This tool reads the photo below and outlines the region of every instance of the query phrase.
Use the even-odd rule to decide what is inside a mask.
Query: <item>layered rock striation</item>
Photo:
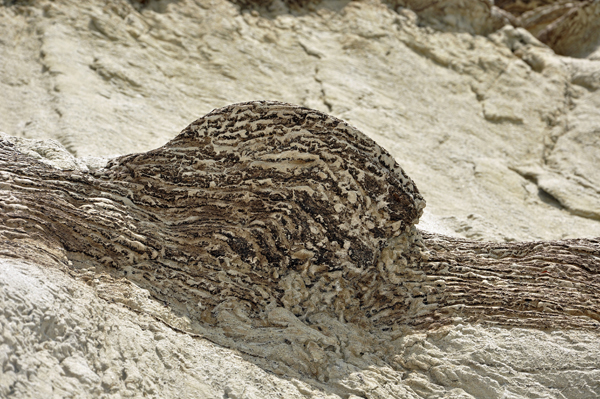
[[[596,165],[599,159],[596,130],[600,83],[597,62],[592,52],[587,58],[562,57],[527,31],[493,18],[502,5],[485,2],[437,2],[425,4],[327,1],[295,8],[284,2],[243,6],[222,0],[214,2],[190,1],[106,2],[10,2],[0,8],[2,92],[0,130],[14,137],[39,140],[55,139],[85,163],[93,157],[112,157],[159,148],[189,123],[189,115],[202,115],[217,107],[258,98],[299,104],[349,121],[403,162],[403,166],[429,201],[420,225],[461,237],[499,241],[591,237],[600,235],[599,180]]]
[[[435,329],[458,321],[517,327],[597,329],[600,325],[600,243],[597,239],[505,244],[489,244],[418,232],[415,226],[425,204],[416,186],[385,150],[347,123],[315,110],[277,102],[251,102],[219,108],[189,125],[179,136],[157,150],[115,158],[98,171],[60,170],[20,152],[7,136],[3,140],[0,154],[2,183],[0,206],[2,255],[64,270],[78,281],[96,280],[100,297],[154,318],[177,331],[196,337],[204,337],[259,360],[261,367],[323,382],[338,378],[333,366],[342,359],[353,362],[343,347],[354,343],[339,341],[340,328],[377,334],[393,334],[406,328]],[[362,351],[383,351],[381,361],[394,363],[396,350],[377,340],[361,339]],[[145,300],[132,300],[140,287],[150,294]],[[347,387],[337,386],[336,393],[350,392]],[[154,303],[162,303],[167,307],[159,310]]]
[[[598,238],[600,230],[599,74],[597,1],[257,1],[227,0],[73,1],[5,1],[0,7],[0,132],[0,207],[0,397],[32,397],[385,398],[600,398],[600,352],[598,326]],[[175,138],[191,117],[234,102],[196,121]],[[284,101],[302,106],[270,102],[238,103],[258,98]]]

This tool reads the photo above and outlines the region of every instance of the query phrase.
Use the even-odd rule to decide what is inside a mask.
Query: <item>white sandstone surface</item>
[[[261,99],[284,101],[315,108],[350,122],[393,154],[428,201],[421,229],[481,240],[529,240],[600,236],[600,59],[593,50],[587,58],[560,57],[525,29],[503,26],[504,17],[485,13],[488,8],[450,7],[442,17],[437,9],[422,13],[374,1],[327,1],[294,11],[278,0],[266,8],[244,9],[226,0],[136,1],[6,1],[0,9],[0,128],[22,151],[62,168],[96,169],[109,157],[150,150],[167,142],[193,120],[218,107],[237,102]],[[139,313],[107,299],[103,283],[92,279],[85,284],[64,272],[4,256],[0,248],[0,398],[174,397],[203,398],[600,398],[600,333],[568,329],[544,331],[461,323],[432,332],[403,330],[385,335],[360,332],[356,326],[339,326],[336,335],[365,346],[362,367],[340,360],[338,380],[322,381],[264,372],[259,359],[171,329],[152,316],[161,306],[139,289]],[[379,353],[385,340],[398,355],[395,365],[386,364]]]

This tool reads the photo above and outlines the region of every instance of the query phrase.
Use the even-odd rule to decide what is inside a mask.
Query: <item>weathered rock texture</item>
[[[133,312],[119,303],[98,298],[103,288],[102,277],[92,277],[87,285],[61,272],[27,262],[2,257],[0,265],[0,323],[2,330],[0,348],[2,396],[13,398],[61,397],[106,398],[118,397],[257,398],[341,398],[333,392],[352,392],[349,398],[497,398],[508,397],[597,398],[600,354],[597,333],[578,329],[562,329],[548,330],[494,327],[460,322],[451,328],[417,332],[402,331],[371,333],[325,318],[320,321],[330,323],[326,334],[335,333],[335,343],[340,346],[339,360],[328,370],[335,376],[328,383],[320,383],[297,377],[280,367],[269,373],[248,356],[174,330],[146,314]],[[290,318],[290,325],[261,332],[268,337],[262,348],[294,347],[294,358],[306,359],[309,347],[318,356],[315,343],[327,337],[322,333]],[[137,289],[127,298],[129,306],[147,302],[147,292]],[[162,305],[149,303],[147,309],[162,310]]]
[[[422,223],[467,238],[512,240],[590,237],[599,235],[600,176],[594,166],[600,158],[597,142],[600,67],[596,58],[578,59],[560,57],[524,29],[490,22],[483,16],[500,9],[485,2],[434,2],[424,10],[410,4],[396,7],[375,2],[327,1],[297,9],[282,2],[244,8],[223,0],[212,1],[138,2],[16,2],[0,7],[0,91],[0,132],[31,139],[56,139],[77,157],[114,156],[154,149],[167,142],[193,118],[222,105],[257,99],[270,99],[304,105],[347,120],[388,149],[418,185],[429,204]],[[430,26],[442,29],[454,20],[456,28],[434,31]],[[486,31],[468,27],[479,23],[491,28]]]
[[[345,382],[349,373],[335,368],[369,368],[371,363],[387,365],[392,373],[404,373],[408,368],[392,342],[411,328],[434,329],[465,321],[512,327],[598,329],[600,325],[600,241],[591,239],[515,244],[488,244],[417,232],[414,226],[425,204],[414,184],[387,152],[347,123],[317,111],[282,103],[257,102],[232,105],[212,112],[188,126],[179,136],[157,150],[117,158],[95,172],[59,170],[24,154],[6,136],[0,143],[2,256],[19,260],[3,262],[11,269],[24,261],[61,269],[79,281],[94,281],[99,296],[163,323],[175,330],[237,350],[265,370],[344,396],[367,390]],[[102,372],[92,370],[84,358],[72,356],[62,360],[65,371],[92,382],[90,393],[102,392]],[[12,374],[5,383],[4,394],[17,393],[18,367],[4,365]],[[136,299],[140,288],[150,295]]]
[[[581,58],[600,59],[600,6],[596,0],[578,0],[574,1],[564,0],[499,0],[495,1],[481,0],[458,1],[454,0],[431,1],[427,2],[412,0],[393,0],[386,2],[394,7],[405,7],[414,11],[425,23],[440,30],[464,32],[487,35],[507,25],[525,28],[539,40],[550,47],[558,54]]]
[[[496,4],[516,17],[514,23],[525,28],[533,34],[540,40],[552,48],[556,53],[576,57],[587,57],[591,56],[595,59],[600,58],[600,5],[597,1],[591,0],[576,1],[556,0],[528,1],[499,0]]]
[[[377,1],[86,1],[5,1],[0,9],[0,131],[13,160],[23,166],[2,177],[4,244],[0,264],[0,397],[168,397],[521,398],[540,397],[599,398],[600,349],[597,328],[597,238],[600,234],[599,114],[600,70],[595,12],[599,2]],[[310,215],[293,197],[308,192],[298,188],[281,189],[295,213],[330,243],[320,247],[295,236],[286,243],[304,247],[299,252],[275,243],[282,273],[268,281],[255,268],[266,260],[242,257],[245,250],[226,234],[209,238],[214,247],[182,246],[186,242],[201,242],[190,221],[170,225],[188,211],[196,217],[207,209],[155,208],[162,220],[147,213],[156,206],[195,199],[176,196],[189,190],[183,174],[194,170],[187,147],[166,147],[170,151],[186,148],[166,165],[172,171],[178,159],[187,170],[169,175],[133,176],[126,165],[149,171],[163,168],[143,157],[112,161],[113,176],[100,171],[109,158],[152,150],[170,141],[190,120],[219,106],[258,99],[284,100],[345,119],[386,148],[414,181],[428,204],[418,227],[470,239],[500,241],[575,239],[531,244],[478,243],[408,230],[384,244],[368,222],[385,217],[366,189],[353,205],[347,188],[366,186],[348,170],[348,186],[339,186],[343,217],[356,210],[364,222],[345,230]],[[254,230],[283,238],[274,225],[242,226],[251,214],[225,214],[212,220],[246,236],[255,254],[264,255]],[[354,249],[363,244],[377,260],[375,269],[359,269]],[[315,266],[321,254],[343,260],[345,276]],[[273,180],[252,186],[257,199],[272,205],[264,189]],[[348,240],[336,252],[329,237],[337,229]],[[145,190],[157,205],[127,197]],[[312,190],[336,188],[322,180],[310,180]],[[210,264],[206,279],[186,275]],[[166,183],[165,188],[135,185],[137,180]],[[58,225],[55,220],[85,220],[75,225]],[[201,280],[211,282],[210,292],[194,285]],[[384,235],[400,231],[384,221]],[[415,215],[420,214],[419,196],[413,197]],[[365,275],[375,278],[378,291],[366,281]],[[327,165],[335,175],[347,169]],[[401,216],[407,227],[416,218]],[[244,172],[230,166],[241,180]],[[50,200],[39,204],[42,192]]]

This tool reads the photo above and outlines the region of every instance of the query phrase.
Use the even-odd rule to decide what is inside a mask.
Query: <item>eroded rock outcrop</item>
[[[376,266],[381,249],[393,236],[412,241],[417,234],[413,228],[424,208],[424,202],[414,184],[387,152],[354,128],[337,119],[313,110],[279,103],[257,102],[235,105],[214,111],[190,125],[177,138],[155,151],[118,158],[94,174],[66,174],[29,166],[27,157],[5,153],[7,165],[5,178],[8,185],[19,175],[32,177],[35,192],[25,189],[22,205],[29,216],[12,214],[7,203],[3,225],[20,225],[27,230],[39,226],[47,226],[45,240],[53,240],[67,251],[109,265],[147,286],[163,300],[187,303],[193,296],[198,320],[204,310],[209,316],[215,306],[231,297],[249,303],[253,312],[263,312],[269,304],[278,302],[301,316],[309,312],[333,310],[340,317],[355,315],[381,285]],[[10,196],[18,196],[18,185],[7,187]],[[55,194],[55,190],[68,190],[70,198]],[[297,289],[308,278],[310,289]],[[89,203],[73,203],[87,198],[97,198]],[[48,200],[38,201],[43,192],[49,193]],[[56,185],[44,186],[47,180],[55,181]],[[180,293],[175,286],[189,287]],[[9,237],[18,232],[6,231]]]
[[[340,398],[600,398],[600,343],[597,325],[597,239],[508,244],[471,242],[548,240],[600,236],[600,191],[598,125],[600,70],[593,44],[598,32],[587,13],[598,2],[528,1],[365,1],[89,0],[18,0],[0,4],[0,130],[12,157],[13,181],[2,180],[4,238],[0,253],[0,397],[79,397]],[[258,98],[275,99],[313,108],[348,121],[388,150],[414,181],[428,204],[418,228],[470,239],[464,240],[431,234],[401,234],[381,246],[370,226],[351,226],[364,235],[349,244],[364,242],[379,255],[375,269],[342,269],[346,275],[313,266],[317,253],[333,253],[327,246],[293,252],[278,246],[282,276],[258,274],[259,258],[217,263],[221,249],[233,257],[245,250],[226,235],[211,240],[220,246],[210,253],[183,243],[202,242],[193,220],[181,223],[180,216],[203,209],[159,208],[127,197],[143,190],[159,204],[194,203],[181,173],[134,177],[127,164],[155,173],[163,167],[144,154],[113,165],[118,180],[100,177],[108,158],[151,151],[169,168],[178,160],[199,179],[200,174],[185,160],[195,151],[188,148],[166,160],[156,148],[171,140],[191,119],[219,106]],[[249,231],[262,229],[264,236],[284,236],[270,226],[239,226],[250,219],[242,212],[226,215],[211,220],[247,237],[251,249],[262,246]],[[329,227],[306,212],[306,203],[276,211],[282,215],[293,209],[325,238]],[[352,204],[342,195],[345,207],[372,221],[374,209]],[[371,276],[379,289],[350,296],[359,287],[371,287]],[[266,181],[253,185],[264,202]],[[332,256],[357,263],[341,250]],[[50,221],[79,220],[75,227]],[[203,198],[232,204],[206,192]],[[330,189],[315,179],[308,187]],[[212,291],[207,301],[201,281]],[[257,291],[275,298],[274,306]],[[138,178],[154,185],[135,185]],[[32,205],[30,215],[20,202]],[[206,262],[184,263],[196,257]]]
[[[600,6],[597,1],[586,0],[572,1],[561,0],[555,1],[527,1],[502,0],[495,2],[497,6],[511,13],[515,18],[515,25],[521,26],[529,31],[559,54],[575,57],[588,57],[596,59],[600,58],[600,36],[599,32],[600,22]]]
[[[434,329],[460,321],[524,327],[597,329],[600,325],[600,242],[592,239],[540,243],[488,244],[420,233],[414,226],[425,204],[414,184],[384,149],[345,122],[317,111],[282,103],[256,102],[229,106],[212,112],[188,126],[179,136],[158,150],[116,158],[103,169],[91,172],[59,170],[22,153],[6,137],[1,143],[1,221],[2,255],[64,270],[79,281],[93,281],[99,296],[161,321],[175,330],[238,350],[267,370],[313,381],[344,395],[353,391],[339,380],[347,377],[333,366],[343,360],[357,367],[368,367],[361,353],[377,353],[378,361],[403,368],[394,358],[399,352],[382,337],[416,327]],[[148,290],[149,297],[139,296],[138,289]]]

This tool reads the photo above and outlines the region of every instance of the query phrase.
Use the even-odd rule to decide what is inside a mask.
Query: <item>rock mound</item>
[[[315,110],[278,102],[251,102],[238,104],[215,110],[194,122],[172,141],[157,150],[115,159],[97,176],[113,183],[124,184],[131,190],[127,197],[147,215],[160,220],[161,240],[144,239],[145,253],[170,251],[169,258],[176,259],[180,266],[166,265],[158,256],[156,265],[143,268],[141,274],[150,273],[153,267],[175,269],[182,273],[181,280],[200,279],[194,285],[194,298],[211,307],[231,296],[252,303],[255,311],[262,310],[270,303],[281,302],[300,316],[308,312],[334,310],[341,318],[344,313],[356,314],[378,282],[376,263],[382,248],[391,237],[416,235],[413,227],[426,205],[416,187],[390,154],[366,136],[345,122]],[[145,231],[144,237],[157,235]]]

